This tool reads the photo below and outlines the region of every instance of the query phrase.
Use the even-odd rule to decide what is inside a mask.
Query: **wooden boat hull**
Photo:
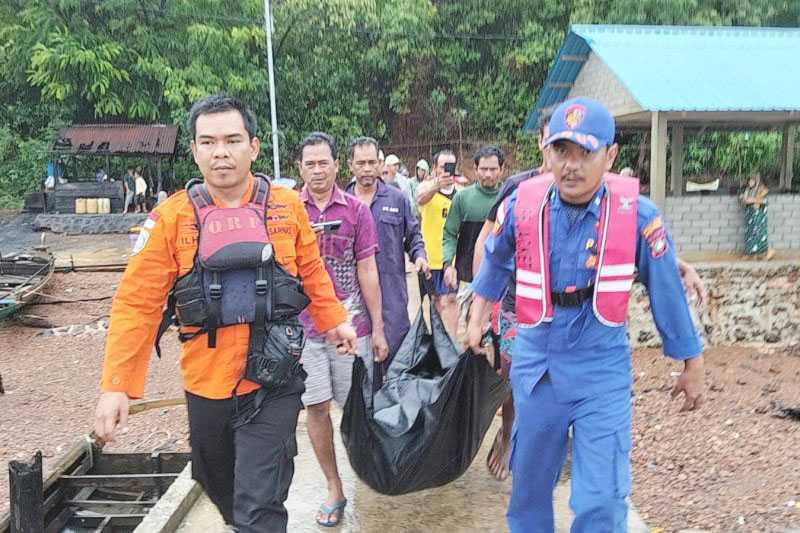
[[[54,256],[47,254],[39,254],[37,255],[18,255],[0,258],[0,321],[11,317],[27,305],[35,302],[41,296],[41,291],[51,279],[55,268]]]
[[[24,501],[19,501],[25,491],[21,491],[17,504],[19,515],[24,517],[26,510],[43,519],[45,532],[91,532],[130,533],[138,526],[186,466],[190,458],[188,453],[103,453],[101,445],[88,436],[75,444],[57,463],[50,474],[33,482],[36,496],[31,499],[29,490]],[[0,517],[0,533],[11,533],[11,513]],[[12,486],[12,502],[15,495]]]

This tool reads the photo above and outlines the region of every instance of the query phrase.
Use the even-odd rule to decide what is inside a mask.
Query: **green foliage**
[[[293,148],[302,136],[313,130],[329,131],[344,145],[351,136],[369,134],[385,143],[441,146],[455,139],[494,141],[516,148],[519,165],[535,165],[540,159],[535,138],[519,131],[545,80],[570,23],[607,23],[798,26],[800,3],[774,0],[725,1],[715,0],[492,0],[273,0],[274,50],[282,172],[293,175]],[[263,142],[256,168],[271,171],[271,132],[262,0],[7,0],[0,4],[0,53],[5,66],[0,85],[0,202],[17,201],[24,192],[38,187],[55,124],[105,122],[155,122],[184,124],[189,105],[200,97],[223,91],[247,100],[259,118],[258,134]],[[779,142],[777,134],[715,134],[687,140],[686,172],[693,174],[720,172],[730,175],[760,170],[764,175],[773,175]],[[179,182],[197,174],[185,135],[181,137],[175,167]],[[624,144],[619,163],[630,166],[639,164],[639,136]]]

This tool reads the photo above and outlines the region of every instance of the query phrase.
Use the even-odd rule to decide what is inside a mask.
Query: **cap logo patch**
[[[586,115],[586,109],[583,105],[575,104],[567,108],[564,113],[564,120],[567,126],[571,129],[575,129],[581,124],[584,119]]]

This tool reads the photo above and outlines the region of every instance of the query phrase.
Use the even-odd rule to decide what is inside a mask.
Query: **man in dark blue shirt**
[[[654,319],[663,341],[665,355],[685,362],[672,394],[686,394],[682,410],[693,410],[701,406],[704,374],[701,342],[690,315],[671,240],[655,205],[645,197],[623,199],[619,206],[602,207],[610,193],[608,175],[617,153],[613,119],[601,103],[588,99],[567,100],[554,111],[547,140],[547,160],[552,174],[543,177],[555,183],[543,200],[545,242],[554,244],[539,254],[548,268],[540,278],[526,270],[523,300],[518,282],[517,315],[522,301],[544,300],[545,320],[518,329],[510,373],[517,417],[512,432],[511,470],[514,475],[512,493],[507,516],[511,532],[553,531],[552,493],[565,457],[569,427],[573,428],[572,507],[575,514],[572,532],[627,532],[627,497],[630,491],[631,410],[632,368],[625,324],[611,323],[599,308],[605,293],[629,290],[634,266],[648,289]],[[501,300],[515,267],[515,258],[521,250],[528,257],[535,252],[517,242],[517,189],[501,206],[493,236],[487,241],[479,272],[473,283],[475,297],[466,343],[475,350],[480,349],[482,329],[494,301]],[[631,265],[604,264],[605,241],[600,241],[598,226],[601,215],[613,217],[617,211],[631,213],[634,206],[636,216]],[[599,281],[606,268],[615,275],[630,274],[624,281]],[[540,213],[539,206],[528,206]],[[532,288],[538,281],[542,289]]]
[[[410,327],[407,308],[408,302],[404,254],[408,253],[418,272],[429,273],[426,255],[418,221],[406,195],[395,187],[386,185],[380,177],[380,167],[378,143],[375,139],[368,137],[359,137],[350,142],[348,157],[348,164],[355,180],[348,185],[347,192],[356,196],[370,208],[375,224],[380,250],[376,257],[379,280],[381,288],[384,331],[389,350],[389,357],[384,363],[384,368],[390,362]],[[375,379],[376,386],[380,384],[380,379]]]

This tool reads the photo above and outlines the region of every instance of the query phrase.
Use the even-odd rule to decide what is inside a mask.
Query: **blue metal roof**
[[[800,48],[800,29],[737,27],[694,27],[615,25],[572,25],[524,127],[525,131],[535,129],[541,109],[557,104],[564,100],[584,63],[580,62],[592,51],[610,68],[645,111],[787,111],[800,110],[800,70],[797,65]]]

